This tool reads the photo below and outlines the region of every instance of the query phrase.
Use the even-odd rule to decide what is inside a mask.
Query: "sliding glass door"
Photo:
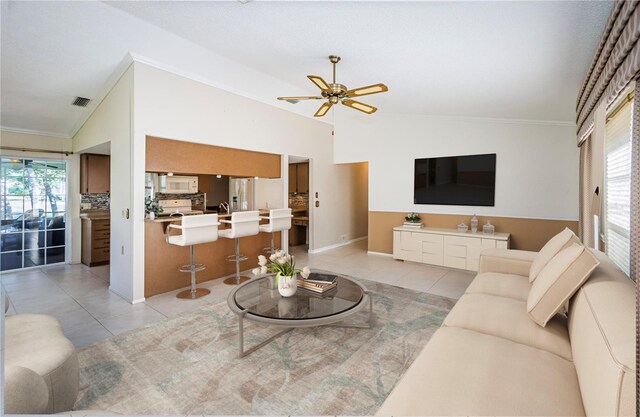
[[[35,159],[1,157],[0,163],[0,270],[5,271],[64,262],[66,258],[66,162],[59,160]]]

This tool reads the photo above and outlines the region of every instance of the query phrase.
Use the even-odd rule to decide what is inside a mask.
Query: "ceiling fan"
[[[325,115],[334,104],[341,103],[344,105],[368,114],[376,112],[377,108],[370,105],[353,100],[352,98],[367,95],[388,92],[387,86],[381,83],[350,90],[343,84],[336,83],[336,64],[342,59],[338,56],[330,55],[329,59],[333,66],[333,82],[329,84],[324,81],[322,77],[314,75],[307,76],[314,84],[320,88],[321,92],[320,96],[279,97],[278,100],[284,100],[292,103],[296,103],[301,100],[317,100],[326,99],[327,101],[321,105],[314,115],[314,117],[321,117]]]

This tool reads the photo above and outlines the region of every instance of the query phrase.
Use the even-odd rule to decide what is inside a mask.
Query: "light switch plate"
[[[81,208],[82,210],[86,210],[91,209],[91,204],[90,202],[88,203],[81,203]]]

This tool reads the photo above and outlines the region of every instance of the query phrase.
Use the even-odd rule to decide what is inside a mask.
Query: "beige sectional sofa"
[[[635,416],[636,385],[635,340],[635,284],[602,254],[591,251],[600,263],[570,300],[567,314],[557,314],[543,327],[534,321],[527,308],[531,284],[529,278],[532,265],[539,253],[501,249],[493,249],[482,252],[478,274],[443,323],[380,408],[377,415],[496,415]]]
[[[18,314],[5,317],[5,398],[4,409],[6,414],[49,414],[71,410],[76,400],[79,388],[79,364],[74,345],[64,335],[63,330],[58,320],[51,316],[36,314]]]

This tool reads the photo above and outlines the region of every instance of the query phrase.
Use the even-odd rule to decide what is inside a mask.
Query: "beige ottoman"
[[[24,411],[10,409],[11,404],[19,407],[28,406],[30,414],[36,412],[33,408],[41,401],[33,397],[30,404],[19,397],[22,385],[33,387],[41,385],[35,381],[34,374],[19,368],[24,368],[38,375],[43,379],[48,391],[48,396],[45,408],[38,413],[54,413],[71,410],[77,398],[79,387],[79,364],[74,345],[64,335],[63,330],[58,320],[51,316],[34,314],[18,314],[5,317],[5,368],[8,372],[5,376],[5,412],[9,414],[24,413]]]

